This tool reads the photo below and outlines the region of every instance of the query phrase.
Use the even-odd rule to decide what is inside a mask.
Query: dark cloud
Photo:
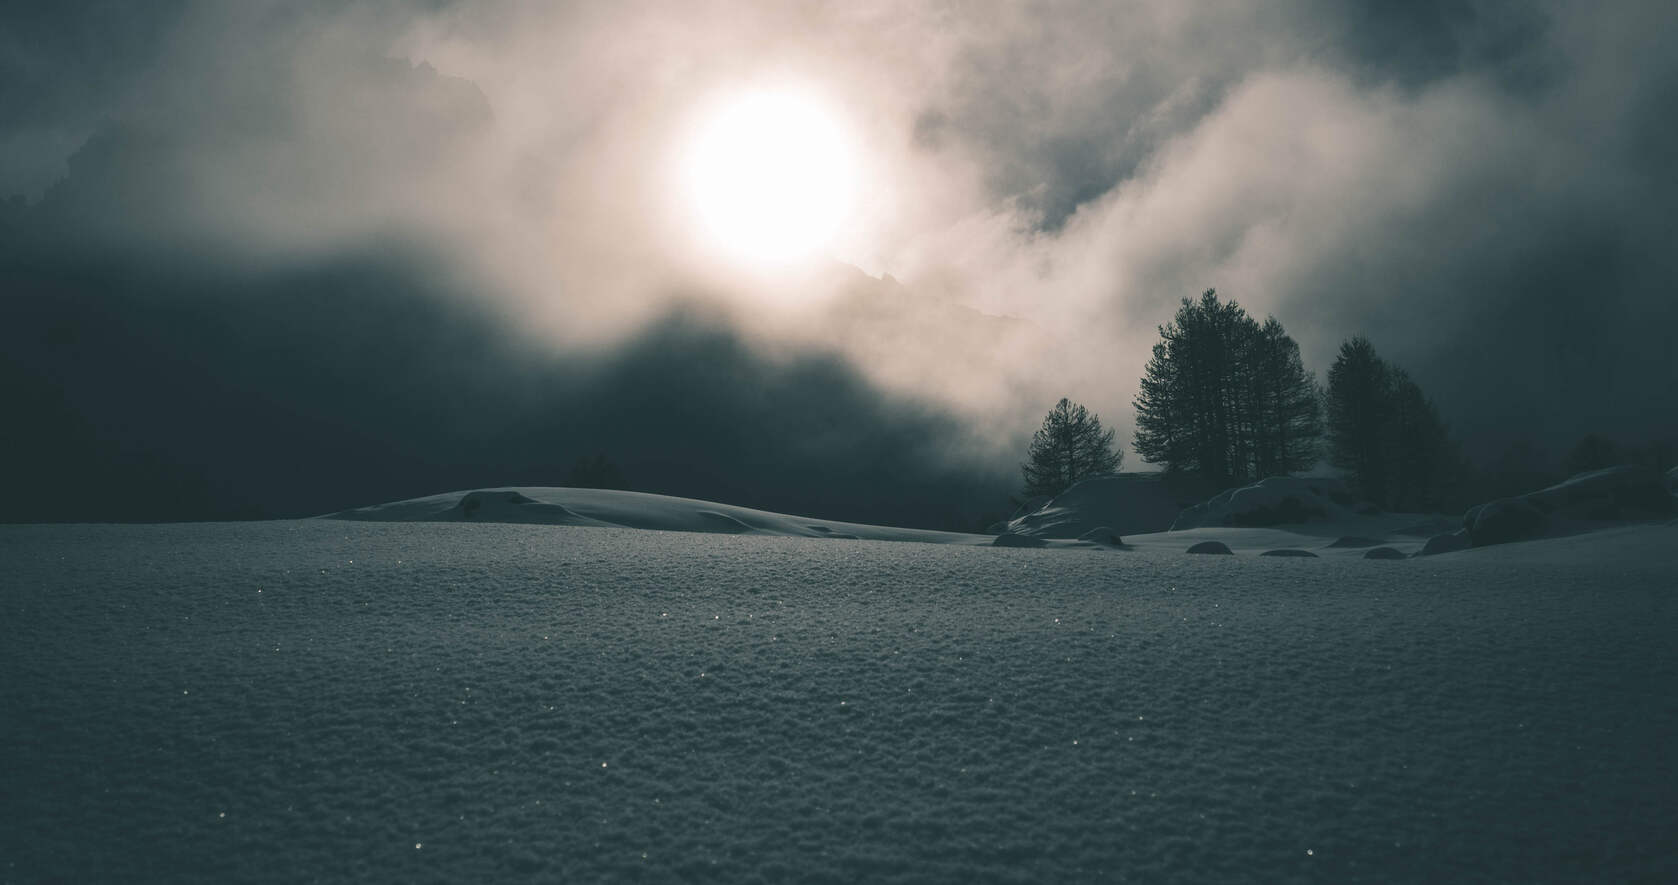
[[[1542,84],[1557,61],[1546,38],[1552,22],[1544,5],[1514,0],[1421,0],[1405,3],[1362,0],[1358,2],[1314,2],[1306,4],[1300,17],[1304,33],[1316,39],[1321,57],[1337,66],[1350,68],[1370,82],[1393,81],[1412,88],[1463,73],[1489,74],[1511,88],[1531,88]]]
[[[1556,451],[1590,430],[1632,439],[1678,434],[1670,221],[1678,66],[1663,40],[1676,16],[1665,4],[1384,3],[862,4],[799,8],[736,3],[460,3],[38,4],[8,9],[0,42],[0,194],[28,193],[34,205],[0,204],[6,242],[0,296],[6,394],[24,420],[6,434],[7,519],[301,514],[452,487],[556,480],[578,454],[606,450],[645,488],[837,517],[943,525],[989,505],[1011,484],[1011,446],[1058,395],[1083,398],[1127,434],[1134,379],[1177,299],[1211,286],[1287,324],[1320,374],[1342,338],[1361,331],[1420,380],[1476,455],[1528,437]],[[829,318],[765,348],[762,284],[681,265],[658,170],[683,108],[760,57],[833,85],[879,152],[879,201],[897,207],[863,251],[906,282],[872,301],[868,323]],[[981,321],[940,301],[1026,318],[1015,327]]]
[[[300,516],[449,489],[506,484],[562,484],[576,457],[603,452],[620,464],[636,488],[832,518],[966,529],[981,515],[1005,507],[1012,475],[963,458],[952,450],[960,426],[935,411],[881,394],[832,355],[765,356],[698,310],[675,313],[598,360],[532,349],[515,331],[453,293],[437,290],[426,260],[400,250],[261,274],[164,267],[131,257],[90,263],[86,255],[41,256],[9,250],[0,261],[1,388],[9,410],[0,438],[0,521],[179,519]]]

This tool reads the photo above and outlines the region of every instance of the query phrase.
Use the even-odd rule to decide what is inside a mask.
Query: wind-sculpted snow
[[[329,515],[331,519],[384,522],[461,522],[575,525],[726,534],[758,534],[837,539],[865,539],[989,545],[991,537],[946,532],[856,524],[783,514],[725,504],[656,494],[616,490],[557,487],[524,487],[449,493],[353,509]]]
[[[1678,668],[1672,525],[1654,525],[1410,561],[1182,555],[1182,547],[1023,549],[509,524],[313,522],[0,528],[0,881],[784,882],[1674,881],[1678,876]]]

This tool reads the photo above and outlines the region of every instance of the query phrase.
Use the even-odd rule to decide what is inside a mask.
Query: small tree
[[[1042,427],[1035,433],[1029,448],[1027,461],[1022,464],[1026,496],[1056,495],[1084,478],[1117,471],[1121,465],[1123,453],[1113,449],[1114,431],[1104,429],[1098,416],[1083,406],[1063,397],[1045,418]]]

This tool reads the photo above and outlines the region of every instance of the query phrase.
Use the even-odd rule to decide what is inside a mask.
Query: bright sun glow
[[[855,161],[844,131],[815,98],[788,91],[748,93],[722,105],[703,125],[683,156],[684,194],[702,232],[711,245],[734,258],[758,264],[781,264],[813,257],[832,243],[851,211],[856,185]]]

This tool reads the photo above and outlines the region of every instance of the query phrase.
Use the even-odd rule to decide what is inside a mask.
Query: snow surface
[[[741,882],[1678,881],[1678,606],[1677,525],[1661,523],[1395,562],[1361,560],[1362,548],[1327,548],[1338,535],[1386,536],[1379,526],[1315,536],[1270,529],[1206,529],[1126,539],[1127,548],[1014,549],[769,535],[749,517],[750,533],[668,533],[581,526],[320,520],[240,524],[0,527],[0,881],[694,881]],[[1318,559],[1183,555],[1191,540],[1217,536],[1241,552],[1321,541]],[[607,511],[552,502],[593,520]]]

